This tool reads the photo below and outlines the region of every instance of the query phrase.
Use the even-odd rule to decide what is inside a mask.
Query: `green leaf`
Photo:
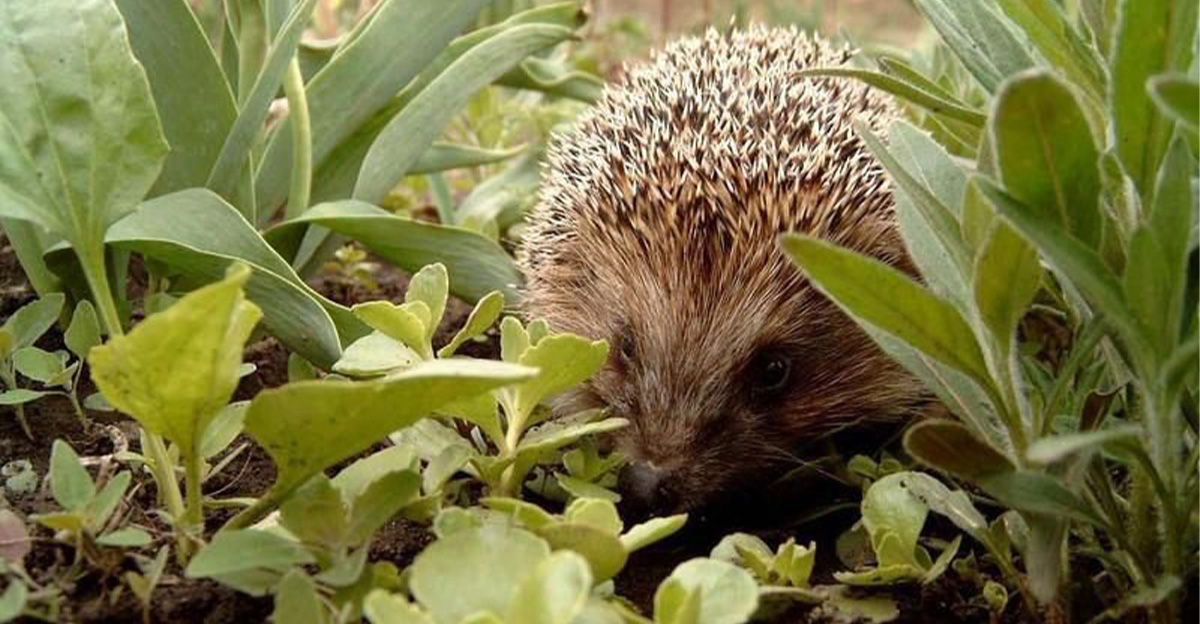
[[[64,363],[58,356],[35,347],[25,347],[12,354],[13,365],[20,374],[30,379],[46,384],[64,371]]]
[[[492,291],[478,301],[465,322],[452,339],[436,353],[438,358],[447,358],[453,355],[466,341],[483,334],[493,325],[503,312],[504,304],[504,294],[499,291]]]
[[[902,564],[908,564],[920,568],[920,563],[916,558],[915,554],[928,511],[927,507],[904,487],[904,472],[886,476],[874,482],[865,493],[861,507],[863,523],[872,539],[880,567]],[[895,535],[897,547],[895,551],[881,549],[878,542],[879,536],[885,532]],[[889,558],[890,554],[899,555],[898,559]]]
[[[69,511],[80,510],[91,501],[96,494],[95,485],[87,471],[82,465],[77,454],[67,443],[61,440],[55,440],[52,445],[49,473],[50,487],[54,499],[60,506]]]
[[[197,452],[204,430],[229,401],[237,384],[243,346],[261,315],[258,308],[245,300],[242,289],[251,275],[248,268],[239,265],[223,280],[187,294],[166,311],[148,317],[126,335],[114,337],[105,345],[92,349],[89,359],[93,381],[109,402],[119,410],[134,417],[147,430],[165,437],[180,447],[186,455]]]
[[[211,458],[227,448],[242,431],[244,427],[245,414],[249,405],[249,401],[239,401],[225,406],[205,429],[200,444],[200,455],[206,459]]]
[[[1152,98],[1158,105],[1161,110],[1176,121],[1195,131],[1200,124],[1200,82],[1183,74],[1171,73],[1157,76],[1150,79],[1147,87]]]
[[[126,527],[100,536],[95,540],[99,544],[105,546],[132,548],[136,548],[149,545],[153,540],[152,536],[144,530],[132,527]]]
[[[339,358],[341,341],[348,343],[368,332],[368,328],[356,319],[349,310],[324,298],[310,288],[235,209],[211,191],[191,189],[145,202],[137,212],[118,223],[109,232],[107,243],[149,256],[190,277],[213,281],[221,279],[230,263],[238,261],[248,264],[254,271],[246,286],[247,296],[263,310],[263,326],[288,347],[322,368],[328,368]]]
[[[615,536],[620,534],[625,527],[618,513],[616,506],[610,501],[599,499],[585,499],[573,500],[567,507],[563,515],[565,521],[569,523],[587,525],[611,534]]]
[[[381,589],[372,589],[364,601],[363,612],[367,619],[373,624],[436,624],[432,617],[410,603],[399,594],[389,594]]]
[[[535,531],[545,527],[560,523],[557,518],[537,505],[517,499],[502,497],[484,497],[480,502],[489,509],[495,510],[511,517],[525,527]]]
[[[959,166],[936,142],[923,132],[903,121],[896,121],[888,127],[888,144],[886,148],[872,135],[868,141],[869,148],[883,155],[882,160],[896,178],[905,180],[894,192],[897,226],[913,261],[919,269],[922,279],[934,293],[946,297],[957,304],[961,310],[968,310],[970,298],[968,284],[970,255],[962,238],[958,234],[958,222],[964,201],[966,178]]]
[[[36,391],[20,388],[16,389],[0,392],[0,406],[7,406],[20,405],[31,402],[52,393],[48,392]]]
[[[797,234],[783,236],[782,242],[784,249],[821,291],[827,295],[859,322],[869,324],[897,337],[932,358],[955,368],[987,385],[990,377],[971,328],[951,304],[933,295],[897,270],[880,262],[820,240]]]
[[[1052,74],[1039,71],[1020,75],[1006,82],[998,95],[989,130],[1003,181],[1008,193],[1032,208],[1053,216],[1064,229],[1092,249],[1099,249],[1103,228],[1103,220],[1098,201],[1100,188],[1099,157],[1088,123],[1072,90]]]
[[[532,379],[505,391],[515,412],[508,416],[518,422],[524,423],[535,408],[543,399],[583,382],[603,366],[607,359],[608,349],[607,343],[602,340],[593,341],[582,337],[569,334],[560,334],[546,337],[524,351],[518,359],[520,365],[539,368],[539,374]]]
[[[11,336],[11,342],[6,354],[1,350],[5,359],[15,350],[33,345],[57,320],[66,298],[60,293],[52,293],[21,307],[8,318],[1,328]]]
[[[956,100],[947,98],[942,94],[932,92],[923,86],[895,75],[854,68],[831,67],[808,69],[799,72],[796,76],[824,76],[853,78],[914,104],[928,111],[975,126],[982,126],[987,119],[985,114]]]
[[[701,592],[690,590],[678,579],[669,578],[660,584],[655,594],[654,621],[660,624],[696,624],[699,620],[699,613]]]
[[[937,580],[945,571],[950,565],[957,553],[961,545],[962,536],[958,535],[946,547],[921,578],[921,584],[928,584]]]
[[[387,301],[372,301],[355,305],[351,311],[365,323],[390,338],[400,342],[409,348],[423,360],[431,360],[433,356],[427,335],[427,327],[430,322],[431,313],[427,305],[420,301],[409,302],[402,305],[397,305]]]
[[[369,545],[375,532],[394,517],[402,509],[415,501],[420,493],[421,478],[416,472],[408,470],[390,472],[368,484],[359,495],[353,499],[349,516],[350,521],[347,535],[351,545]]]
[[[923,221],[931,240],[939,244],[946,260],[940,263],[922,262],[927,266],[947,266],[944,270],[935,274],[942,283],[963,284],[970,268],[970,257],[963,243],[957,216],[951,206],[958,206],[962,192],[958,188],[958,172],[943,150],[927,139],[919,138],[916,131],[905,132],[903,124],[895,128],[896,137],[912,155],[918,156],[911,169],[905,167],[867,126],[856,122],[855,129],[867,147],[886,169],[892,179],[903,192],[907,203],[902,200],[901,206],[908,214],[910,205],[916,214],[907,215],[906,223]],[[923,258],[932,252],[922,252]]]
[[[190,578],[212,578],[252,595],[260,596],[275,586],[286,571],[294,566],[314,563],[314,559],[304,547],[296,541],[265,531],[249,529],[218,532],[209,544],[196,553],[187,566],[185,573]]]
[[[413,275],[409,283],[405,298],[407,304],[418,302],[424,303],[429,311],[424,338],[426,343],[430,341],[440,324],[443,318],[449,290],[448,279],[448,274],[445,266],[440,263],[434,263],[425,266]]]
[[[356,461],[339,472],[332,480],[333,485],[341,491],[344,500],[353,501],[372,483],[391,473],[419,468],[417,461],[411,450],[403,446],[391,446]]]
[[[568,27],[539,24],[528,24],[509,28],[474,46],[453,62],[408,102],[380,133],[373,143],[363,162],[353,194],[355,199],[378,203],[383,200],[449,122],[476,92],[498,78],[528,55],[572,37],[573,31]]]
[[[601,98],[604,84],[602,79],[590,73],[573,69],[568,62],[532,56],[524,60],[514,69],[499,78],[496,84],[507,87],[541,91],[550,95],[573,99],[592,104]]]
[[[1097,101],[1103,98],[1106,78],[1101,58],[1094,49],[1078,34],[1061,7],[1051,0],[999,0],[997,4],[1007,17],[1019,26],[1040,55],[1076,85],[1086,90],[1087,94]]]
[[[1121,1],[1114,50],[1110,60],[1111,87],[1109,93],[1109,104],[1116,150],[1125,169],[1144,198],[1151,197],[1161,160],[1166,151],[1171,135],[1171,124],[1164,118],[1148,92],[1147,83],[1152,77],[1166,72],[1187,70],[1193,60],[1197,17],[1197,3],[1169,0]]]
[[[542,540],[523,530],[497,525],[486,525],[478,528],[463,529],[435,542],[418,555],[410,568],[409,588],[420,603],[440,622],[458,622],[478,612],[507,613],[522,584],[550,554],[549,548]]]
[[[319,474],[295,490],[280,507],[279,523],[305,544],[329,551],[335,551],[342,545],[348,529],[348,509],[339,490],[334,487],[325,475]]]
[[[509,254],[499,245],[481,234],[464,228],[436,225],[398,216],[364,202],[347,200],[314,206],[300,217],[280,224],[267,231],[266,238],[274,244],[281,244],[308,225],[318,225],[355,240],[390,263],[404,270],[413,271],[433,262],[441,262],[448,268],[451,293],[471,303],[495,290],[501,290],[510,301],[519,301],[516,287],[521,281],[521,276]]]
[[[688,514],[678,514],[666,517],[653,518],[647,521],[634,526],[620,536],[620,541],[628,552],[633,552],[669,537],[681,529],[687,523]]]
[[[300,624],[327,624],[330,620],[328,610],[318,594],[315,583],[302,570],[293,569],[284,576],[277,589],[274,602],[273,621]]]
[[[76,307],[69,325],[64,335],[64,341],[69,350],[80,359],[86,358],[91,348],[100,344],[102,340],[100,324],[94,308],[90,301],[82,300]]]
[[[609,418],[598,421],[578,424],[562,419],[548,422],[532,430],[523,437],[517,449],[518,458],[535,457],[571,444],[588,435],[604,433],[622,428],[629,424],[629,420],[617,418]]]
[[[94,532],[102,530],[118,507],[126,493],[131,482],[132,476],[129,471],[122,471],[107,481],[100,490],[88,503],[83,510],[87,520],[85,528]]]
[[[1067,233],[1053,217],[1026,205],[1008,195],[987,178],[975,178],[977,185],[1001,215],[1028,240],[1033,243],[1048,262],[1077,288],[1095,311],[1103,314],[1106,318],[1135,349],[1142,351],[1145,338],[1127,305],[1121,286],[1097,253]]]
[[[483,2],[476,0],[448,3],[419,0],[386,0],[376,8],[371,18],[306,86],[311,119],[313,163],[314,169],[319,169],[335,156],[336,149],[379,111],[435,58],[453,37],[473,22]],[[291,168],[291,140],[290,121],[285,120],[274,134],[266,150],[256,178],[260,218],[269,217],[286,198]]]
[[[904,472],[901,481],[905,489],[933,511],[947,518],[957,527],[977,539],[986,543],[988,539],[988,525],[986,519],[976,508],[966,493],[961,490],[952,491],[940,481],[928,475],[917,472]]]
[[[758,605],[758,593],[756,584],[749,573],[731,564],[718,560],[698,558],[679,564],[654,596],[656,620],[666,605],[670,590],[664,591],[665,584],[674,582],[688,593],[699,596],[699,606],[695,623],[700,624],[740,624],[749,620]]]
[[[400,342],[379,331],[373,332],[355,341],[346,348],[341,357],[333,366],[333,371],[355,378],[374,377],[411,366],[422,359],[417,352]]]
[[[1109,429],[1058,435],[1040,439],[1031,444],[1026,453],[1027,458],[1032,462],[1045,465],[1060,461],[1071,455],[1115,441],[1135,437],[1142,433],[1142,427],[1135,425],[1123,425]]]
[[[554,553],[540,562],[530,575],[526,577],[516,591],[507,613],[506,622],[534,624],[571,624],[582,611],[589,595],[593,581],[591,573],[585,560],[575,553],[561,551]]]
[[[222,141],[238,113],[237,104],[202,28],[185,0],[165,0],[150,2],[135,0],[117,0],[116,4],[124,19],[133,52],[145,70],[169,148],[159,177],[150,191],[150,197],[194,187],[204,186],[207,175],[217,157]]]
[[[145,74],[131,52],[124,25],[115,5],[107,0],[47,0],[43,2],[7,4],[0,15],[0,137],[0,215],[33,221],[68,240],[81,253],[96,253],[109,225],[134,209],[157,178],[167,149]]]
[[[976,304],[980,317],[1007,353],[1016,336],[1017,326],[1039,289],[1042,270],[1036,251],[1004,222],[995,222],[990,235],[976,258],[974,276],[972,281]]]
[[[1018,470],[991,474],[979,478],[975,481],[982,489],[1008,506],[1018,510],[1054,517],[1064,517],[1100,526],[1106,526],[1102,518],[1065,485],[1056,478],[1046,474],[1027,470]]]
[[[916,0],[916,5],[939,33],[950,48],[968,70],[988,92],[994,92],[1005,77],[1033,66],[1034,62],[1026,51],[1028,45],[1020,41],[987,0]]]
[[[12,621],[21,616],[24,611],[28,597],[28,592],[24,583],[16,579],[9,581],[4,593],[0,597],[0,622],[7,622]]]
[[[462,468],[476,453],[466,445],[451,445],[444,449],[428,463],[422,476],[421,490],[427,495],[435,494],[440,491],[447,481]]]
[[[270,109],[270,104],[278,92],[284,76],[300,42],[303,33],[312,16],[315,0],[304,0],[292,9],[280,30],[272,39],[270,47],[253,87],[241,103],[236,119],[232,121],[224,140],[209,166],[202,170],[207,172],[207,178],[203,184],[194,184],[191,186],[206,186],[226,198],[233,199],[249,165],[251,150],[262,129]],[[256,216],[243,211],[253,221]]]
[[[364,450],[393,431],[406,427],[446,402],[528,378],[534,372],[526,368],[486,361],[441,361],[423,363],[383,380],[365,382],[319,381],[301,382],[261,392],[253,400],[246,418],[246,431],[273,458],[278,470],[278,477],[272,491],[279,495],[293,489],[322,470]]]
[[[554,550],[571,550],[580,554],[587,560],[593,575],[597,581],[604,581],[613,578],[625,565],[628,559],[628,553],[615,534],[588,524],[556,523],[539,528],[536,533],[546,540]]]
[[[488,149],[471,145],[462,145],[435,141],[430,146],[408,170],[407,175],[428,174],[457,169],[470,168],[493,164],[512,158],[526,149],[524,144],[502,149]]]
[[[1009,471],[1015,467],[1002,453],[978,438],[962,424],[947,419],[932,419],[920,422],[910,428],[904,436],[904,447],[907,452],[922,463],[957,476],[973,480],[994,473]]]

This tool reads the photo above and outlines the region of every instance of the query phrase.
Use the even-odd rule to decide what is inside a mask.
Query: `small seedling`
[[[17,418],[26,436],[32,439],[32,434],[24,412],[24,405],[49,393],[22,388],[18,383],[17,375],[18,369],[16,358],[17,353],[33,348],[33,344],[57,321],[65,299],[62,294],[49,294],[17,310],[0,328],[0,380],[3,384],[3,390],[0,394],[0,406],[13,406]]]
[[[931,582],[944,572],[957,552],[961,541],[961,535],[944,548],[936,561],[931,558],[927,550],[918,543],[929,509],[923,502],[906,489],[904,479],[907,473],[900,472],[889,475],[873,483],[867,491],[862,503],[862,523],[866,528],[875,557],[876,568],[861,571],[836,573],[835,578],[840,582],[852,585],[878,585],[912,581]]]

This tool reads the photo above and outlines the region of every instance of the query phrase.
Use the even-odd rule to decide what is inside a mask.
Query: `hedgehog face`
[[[538,206],[531,215],[519,258],[527,277],[525,309],[557,329],[611,341],[611,361],[574,400],[577,406],[602,405],[633,423],[617,439],[635,461],[624,483],[629,494],[664,510],[692,508],[793,464],[797,444],[864,419],[903,415],[914,404],[920,386],[897,369],[853,323],[813,290],[776,247],[779,233],[801,230],[904,267],[906,260],[895,227],[890,189],[882,170],[851,127],[858,120],[878,134],[897,113],[889,101],[859,83],[841,79],[799,77],[801,69],[842,65],[851,53],[793,30],[756,28],[746,31],[681,39],[607,89],[602,99],[551,145]]]

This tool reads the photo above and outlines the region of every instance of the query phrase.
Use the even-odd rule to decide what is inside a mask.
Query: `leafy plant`
[[[140,528],[129,526],[118,528],[113,525],[120,505],[129,487],[132,477],[128,471],[119,472],[98,489],[77,455],[71,447],[61,440],[56,440],[52,448],[49,476],[51,493],[62,510],[31,516],[34,521],[62,534],[74,545],[77,556],[86,557],[93,565],[103,569],[113,569],[121,557],[106,556],[101,547],[139,547],[151,543],[151,535]]]
[[[957,553],[962,537],[957,538],[944,548],[936,561],[931,558],[927,550],[918,543],[928,511],[925,503],[908,492],[904,485],[907,473],[895,473],[874,482],[867,490],[862,503],[862,522],[866,529],[875,558],[876,568],[867,570],[835,573],[835,578],[840,582],[852,585],[874,585],[916,580],[926,583],[932,582],[945,571]]]
[[[1196,367],[1195,130],[1178,104],[1195,96],[1196,6],[1167,0],[1112,3],[1112,12],[1088,4],[1072,14],[1053,2],[919,0],[917,4],[941,35],[950,54],[935,55],[931,76],[887,56],[873,59],[879,71],[813,70],[811,74],[855,76],[906,99],[933,138],[902,121],[892,125],[887,144],[861,127],[858,132],[895,182],[899,228],[923,283],[871,259],[801,235],[785,236],[783,246],[814,283],[864,327],[880,345],[926,383],[959,419],[918,423],[905,436],[905,448],[920,461],[978,486],[997,502],[1018,512],[1031,535],[1021,548],[1025,575],[1017,588],[1041,602],[1063,609],[1067,561],[1097,550],[1086,545],[1105,539],[1119,555],[1098,557],[1113,596],[1140,596],[1112,608],[1145,607],[1154,621],[1175,621],[1181,598],[1179,579],[1191,574],[1196,550]],[[1018,329],[1035,319],[1048,320],[1073,336],[1068,350],[1055,356]],[[970,521],[974,535],[983,536],[982,517]]]
[[[299,277],[319,268],[336,247],[331,232],[356,238],[385,259],[411,271],[440,258],[450,267],[459,295],[472,300],[520,281],[511,259],[498,244],[476,232],[399,217],[374,207],[407,173],[431,173],[496,161],[493,152],[435,141],[471,95],[500,78],[521,89],[575,97],[575,90],[559,91],[580,77],[541,72],[522,63],[529,55],[570,38],[584,17],[574,2],[539,7],[458,37],[479,12],[483,0],[429,4],[410,0],[384,0],[305,76],[294,59],[316,1],[252,3],[220,17],[232,36],[214,51],[186,2],[93,1],[52,2],[6,14],[2,26],[12,80],[0,114],[11,128],[0,150],[12,164],[0,178],[5,228],[22,262],[43,295],[56,288],[89,293],[108,334],[122,334],[129,251],[153,260],[152,295],[164,284],[185,290],[220,278],[230,260],[245,261],[254,275],[248,297],[263,310],[263,327],[314,364],[327,369],[341,356],[341,348],[368,331],[347,310],[317,294]],[[44,103],[76,98],[98,124],[78,125],[77,118]],[[273,98],[282,86],[292,112],[279,124],[265,124]],[[265,232],[259,230],[282,210],[287,220]]]
[[[17,367],[16,354],[32,348],[34,343],[56,322],[65,298],[60,294],[50,294],[20,308],[9,317],[0,329],[0,379],[4,386],[4,391],[0,393],[0,405],[13,406],[15,414],[26,436],[32,439],[33,436],[24,413],[24,404],[45,396],[45,393],[19,387],[16,373],[38,372],[29,370],[22,371]]]
[[[561,515],[550,514],[534,504],[510,498],[486,498],[481,501],[487,508],[499,512],[545,540],[556,550],[566,549],[576,551],[586,559],[596,580],[604,581],[613,577],[624,567],[629,555],[640,549],[667,538],[682,528],[688,517],[684,514],[650,519],[626,530],[613,502],[603,499],[580,498],[571,502]],[[451,508],[442,513],[454,515],[439,517],[439,526],[471,524],[481,524],[487,517]]]

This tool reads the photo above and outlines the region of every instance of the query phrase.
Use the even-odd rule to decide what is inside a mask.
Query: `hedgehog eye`
[[[752,372],[755,391],[769,393],[777,392],[785,387],[790,377],[791,367],[790,360],[781,354],[773,353],[763,355],[757,358]]]
[[[620,334],[617,341],[618,352],[621,360],[626,363],[631,363],[635,360],[636,354],[636,341],[631,331],[626,327]]]

